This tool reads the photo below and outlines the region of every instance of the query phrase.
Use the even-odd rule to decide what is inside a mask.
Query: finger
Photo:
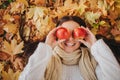
[[[83,40],[79,40],[79,41],[89,48],[90,48],[90,44],[87,42]]]
[[[84,44],[85,44],[87,43],[83,40],[81,39],[77,40]]]
[[[49,33],[50,34],[54,34],[56,32],[57,28],[52,29]]]

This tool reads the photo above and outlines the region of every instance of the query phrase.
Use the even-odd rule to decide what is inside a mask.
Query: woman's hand
[[[46,38],[46,39],[45,43],[49,45],[53,48],[55,47],[57,42],[56,39],[56,35],[55,35],[57,28],[55,28],[49,32]]]
[[[87,28],[82,27],[87,33],[87,34],[84,40],[78,40],[81,42],[89,48],[91,48],[91,47],[97,40],[92,32]]]
[[[56,27],[58,28],[55,28],[49,32],[46,38],[46,39],[45,43],[49,45],[53,48],[59,43],[63,41],[64,41],[64,39],[58,40],[57,39],[56,34],[56,30],[61,27]]]

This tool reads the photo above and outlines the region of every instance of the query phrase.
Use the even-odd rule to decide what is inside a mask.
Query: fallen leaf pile
[[[0,0],[0,80],[18,80],[18,77],[20,73],[23,69],[29,57],[35,49],[38,42],[44,42],[47,35],[55,26],[56,22],[62,17],[66,15],[69,15],[78,16],[85,20],[87,24],[87,25],[95,35],[100,34],[110,39],[113,38],[117,41],[120,42],[120,0]]]

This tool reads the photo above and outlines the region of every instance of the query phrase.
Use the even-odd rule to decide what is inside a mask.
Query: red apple
[[[76,28],[75,30],[74,28],[73,35],[75,39],[84,39],[87,33],[86,32],[83,28]]]
[[[68,39],[70,37],[70,33],[66,28],[62,27],[60,28],[58,28],[56,32],[56,37],[59,39]]]

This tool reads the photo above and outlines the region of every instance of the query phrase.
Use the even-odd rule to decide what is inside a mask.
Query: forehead
[[[74,21],[67,21],[65,22],[61,25],[61,26],[66,28],[72,30],[76,28],[80,27],[79,24]]]

